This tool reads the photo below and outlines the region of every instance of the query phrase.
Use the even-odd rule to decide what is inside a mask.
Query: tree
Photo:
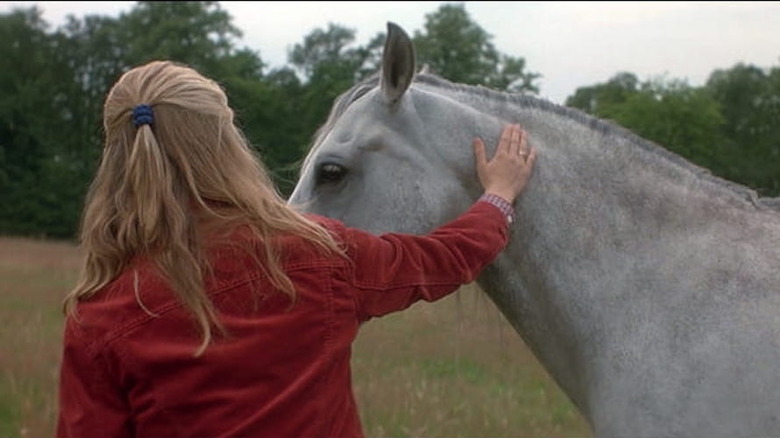
[[[332,104],[336,97],[350,87],[365,74],[365,66],[371,51],[363,47],[355,47],[355,30],[331,23],[326,29],[318,28],[305,36],[303,43],[294,45],[289,57],[289,62],[303,77],[300,93],[295,96],[299,99],[295,115],[300,122],[300,130],[307,133],[305,142],[295,152],[300,156],[319,125],[324,122]]]
[[[503,91],[536,93],[540,90],[534,81],[542,76],[536,73],[525,72],[525,59],[518,57],[514,57],[499,53],[492,43],[492,36],[471,19],[462,4],[444,4],[436,11],[427,15],[423,31],[415,31],[413,38],[419,63],[428,65],[432,71],[454,82],[476,85],[482,85]]]
[[[716,103],[703,89],[690,86],[685,81],[657,78],[646,82],[634,93],[625,95],[625,99],[622,103],[605,106],[601,110],[604,117],[612,119],[634,131],[639,135],[651,140],[724,177],[727,173],[724,168],[725,158],[721,133],[723,118]]]
[[[289,55],[289,62],[301,72],[305,81],[311,82],[317,75],[331,79],[343,80],[354,81],[354,73],[363,61],[360,49],[348,48],[355,42],[355,31],[337,24],[329,23],[326,29],[316,28],[305,36],[302,44],[295,44]]]
[[[220,7],[219,2],[209,1],[140,1],[134,8],[120,16],[121,28],[120,36],[127,48],[127,60],[131,65],[141,64],[156,59],[171,59],[191,66],[209,77],[221,77],[233,72],[226,72],[221,62],[235,53],[237,40],[243,36],[242,32],[233,25],[231,15]]]
[[[303,104],[302,95],[302,84],[294,72],[288,68],[283,68],[271,72],[261,80],[232,76],[225,81],[231,103],[234,107],[239,124],[269,170],[272,177],[282,193],[290,193],[294,185],[295,164],[301,156],[303,147],[308,141],[307,131],[299,116]]]
[[[567,98],[565,104],[568,106],[580,109],[586,112],[603,117],[607,108],[613,105],[618,105],[623,103],[633,95],[637,93],[639,88],[639,80],[633,73],[627,72],[619,72],[606,82],[607,83],[581,87],[576,90],[574,95]]]
[[[78,175],[69,159],[66,137],[70,119],[59,111],[65,92],[61,80],[64,73],[67,77],[67,67],[55,60],[56,49],[38,8],[16,10],[0,17],[0,58],[12,68],[0,69],[0,144],[0,212],[0,233],[66,236],[71,232],[78,218],[75,207],[78,202]]]
[[[746,181],[764,195],[780,195],[780,67],[765,69],[740,63],[729,69],[720,69],[712,72],[705,87],[719,104],[725,120],[724,129],[724,136],[727,140],[733,159],[728,168],[735,178]]]
[[[154,59],[168,59],[190,65],[222,84],[233,99],[237,117],[248,133],[273,132],[278,123],[263,117],[256,102],[283,101],[273,83],[265,83],[262,76],[264,66],[258,54],[248,49],[238,49],[234,42],[242,34],[231,24],[231,17],[214,2],[138,2],[134,8],[116,18],[92,15],[81,18],[69,17],[65,25],[51,33],[36,8],[0,16],[0,56],[14,68],[0,71],[0,187],[0,201],[5,207],[0,213],[0,232],[27,235],[35,234],[72,238],[76,229],[82,202],[102,149],[102,105],[109,88],[127,69]],[[290,117],[288,112],[275,113],[273,117]],[[252,143],[261,143],[257,138],[249,138]],[[265,141],[274,148],[276,143]]]
[[[780,193],[780,89],[780,67],[765,69],[740,63],[729,69],[714,70],[704,87],[691,87],[683,81],[658,79],[640,83],[634,74],[625,72],[617,74],[605,83],[582,87],[566,100],[566,105],[581,109],[598,117],[612,119],[640,135],[652,140],[727,179],[749,186],[763,195],[776,196]]]
[[[728,159],[721,133],[724,120],[717,103],[704,89],[690,86],[686,81],[661,77],[642,82],[631,72],[620,72],[602,84],[580,87],[566,101],[566,105],[583,110],[597,117],[612,120],[641,136],[658,144],[724,177],[732,176],[728,171]]]

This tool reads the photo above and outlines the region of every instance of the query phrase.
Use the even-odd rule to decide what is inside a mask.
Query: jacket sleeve
[[[98,351],[92,351],[83,331],[72,318],[67,318],[64,339],[63,355],[60,369],[59,392],[59,408],[56,434],[57,438],[80,438],[99,437],[108,438],[133,436],[129,408],[117,384],[112,384],[109,378],[109,371],[106,362]]]
[[[463,285],[475,280],[484,267],[491,263],[505,246],[508,239],[508,225],[506,216],[495,206],[480,200],[458,218],[423,236],[395,233],[390,233],[377,236],[354,228],[345,228],[344,233],[349,257],[353,263],[349,281],[354,288],[359,320],[363,321],[407,308],[417,300],[435,301],[455,291]]]

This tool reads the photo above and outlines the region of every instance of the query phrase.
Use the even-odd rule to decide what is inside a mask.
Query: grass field
[[[406,311],[368,322],[364,327],[355,345],[353,362],[355,389],[367,437],[587,437],[592,436],[586,424],[489,301],[473,287],[467,287],[454,295],[436,303],[419,303]],[[48,437],[53,435],[57,408],[56,390],[62,318],[59,310],[62,296],[74,284],[79,264],[77,249],[69,243],[0,237],[0,404],[0,437]]]

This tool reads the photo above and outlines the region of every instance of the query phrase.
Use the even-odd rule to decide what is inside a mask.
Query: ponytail
[[[185,179],[180,177],[178,169],[158,142],[154,132],[154,115],[151,105],[138,105],[133,112],[133,123],[137,129],[127,164],[125,193],[131,198],[118,207],[122,208],[121,216],[128,218],[125,229],[120,229],[120,240],[139,243],[138,252],[152,255],[162,276],[171,285],[174,292],[187,308],[191,310],[203,334],[203,339],[197,354],[204,350],[212,338],[212,326],[224,331],[216,315],[212,304],[205,294],[194,294],[188,291],[204,290],[203,257],[194,223],[185,209],[188,205],[188,192],[182,185]],[[135,290],[140,306],[145,309],[141,300],[140,291]]]
[[[207,249],[201,239],[207,223],[219,236],[226,236],[237,226],[248,228],[255,238],[244,248],[254,256],[274,286],[294,300],[295,288],[283,269],[279,250],[273,243],[279,234],[297,235],[329,253],[344,255],[344,250],[324,228],[290,208],[280,196],[264,166],[234,123],[234,115],[220,86],[188,67],[166,61],[154,61],[125,73],[111,89],[104,105],[105,144],[100,164],[86,198],[80,236],[85,256],[80,280],[64,301],[66,314],[76,316],[77,303],[97,293],[130,266],[132,259],[140,255],[150,261],[200,327],[203,339],[195,354],[201,354],[211,341],[214,328],[225,333],[204,286],[210,267],[205,255]],[[143,292],[135,281],[135,295],[140,307],[151,313],[142,302]]]

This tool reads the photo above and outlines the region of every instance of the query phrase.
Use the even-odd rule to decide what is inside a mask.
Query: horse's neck
[[[700,176],[694,166],[687,166],[663,156],[654,156],[658,151],[638,147],[630,136],[612,133],[607,129],[595,129],[579,121],[537,109],[518,110],[507,107],[502,119],[520,122],[530,133],[531,143],[540,153],[533,179],[517,204],[517,218],[510,245],[496,262],[485,271],[479,282],[574,403],[588,416],[590,399],[602,380],[603,364],[614,353],[621,331],[640,330],[658,302],[673,298],[676,271],[664,279],[667,254],[681,254],[676,245],[709,245],[704,234],[725,232],[727,225],[713,216],[733,214],[751,203],[740,194]],[[657,280],[673,286],[668,289],[650,290],[651,297],[644,283]],[[636,327],[618,327],[635,317]],[[703,230],[702,223],[714,224]]]

